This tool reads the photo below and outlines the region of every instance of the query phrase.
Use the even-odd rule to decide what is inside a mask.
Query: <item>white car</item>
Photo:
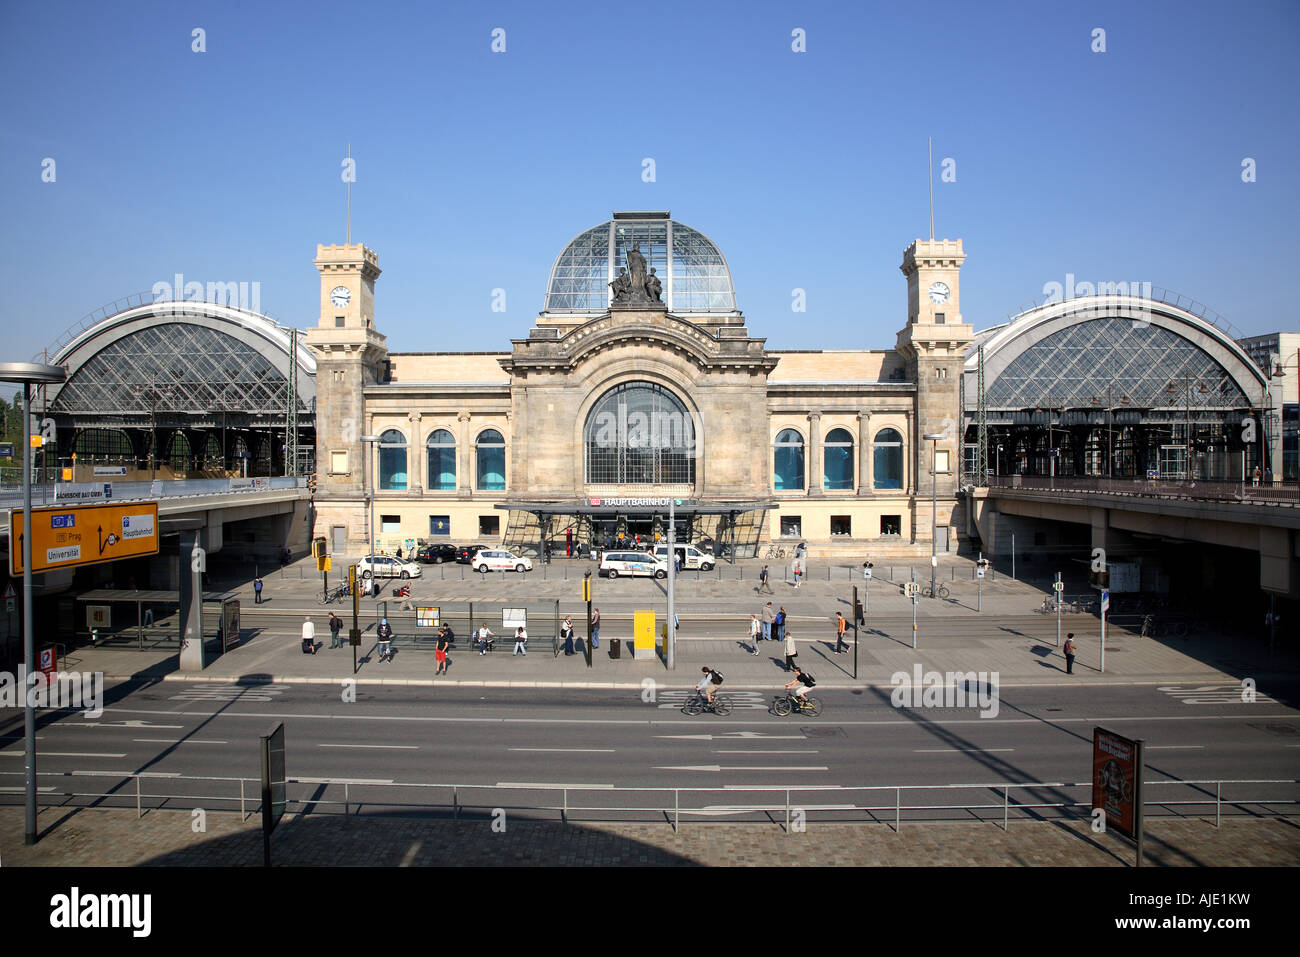
[[[400,560],[387,556],[369,556],[361,560],[357,565],[358,574],[363,578],[394,578],[407,579],[421,576],[422,570],[419,564]]]
[[[475,554],[471,563],[474,571],[484,573],[495,570],[513,570],[520,572],[531,570],[532,566],[531,560],[526,557],[518,556],[507,550],[501,549],[483,549]]]
[[[683,570],[692,569],[697,569],[701,571],[709,571],[716,565],[716,558],[710,553],[702,551],[689,544],[677,544],[673,547],[682,560],[680,566]],[[654,553],[656,560],[667,563],[668,547],[665,543],[655,546]]]
[[[652,554],[642,551],[606,551],[603,556],[597,574],[616,580],[620,575],[631,576],[652,576],[660,579],[667,577],[667,566],[666,561],[656,559]]]

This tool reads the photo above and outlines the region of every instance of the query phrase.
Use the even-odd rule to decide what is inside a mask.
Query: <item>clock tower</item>
[[[965,349],[973,339],[973,327],[964,323],[960,311],[960,270],[965,258],[961,240],[916,240],[905,250],[901,269],[908,283],[908,323],[897,335],[897,349],[906,361],[908,375],[917,385],[914,435],[909,436],[917,497],[912,526],[919,541],[932,534],[930,503],[919,500],[929,497],[932,470],[937,483],[939,542],[955,552],[957,543],[948,538],[944,527],[953,528],[958,524],[954,518],[956,485],[964,441],[960,400],[960,388]],[[942,434],[943,438],[933,441],[922,439],[926,434]]]
[[[374,328],[374,283],[380,274],[376,253],[363,245],[318,245],[315,264],[321,275],[320,315],[316,326],[308,329],[306,343],[317,357],[317,472],[321,525],[343,524],[348,527],[348,539],[355,542],[365,538],[363,521],[364,509],[350,509],[335,516],[327,504],[330,500],[359,498],[364,495],[365,448],[360,438],[367,431],[363,387],[377,382],[388,355],[385,337]]]

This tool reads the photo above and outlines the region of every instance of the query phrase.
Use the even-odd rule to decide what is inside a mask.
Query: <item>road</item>
[[[887,689],[826,689],[823,716],[779,718],[768,712],[771,693],[733,689],[734,712],[728,717],[683,715],[684,691],[664,691],[648,702],[635,690],[523,689],[357,686],[351,702],[340,685],[237,685],[133,682],[109,688],[109,704],[98,721],[70,711],[43,715],[37,741],[44,793],[107,790],[123,773],[258,778],[258,736],[284,720],[291,778],[351,780],[350,801],[451,803],[446,790],[400,791],[386,784],[568,785],[586,788],[582,801],[608,788],[779,788],[892,786],[870,797],[873,806],[894,805],[893,786],[1088,781],[1092,727],[1098,724],[1147,742],[1148,780],[1300,778],[1300,715],[1295,684],[1261,687],[1254,703],[1241,702],[1240,687],[1134,686],[1001,689],[997,717],[983,718],[976,708],[894,708]],[[0,729],[0,801],[21,801],[21,712],[5,711]],[[238,784],[154,779],[145,792],[235,797]],[[987,803],[997,795],[985,791],[913,792],[904,804]],[[535,805],[539,796],[516,789],[469,798],[477,804]],[[297,785],[290,795],[342,802],[342,789]],[[1034,794],[1045,802],[1088,799],[1085,792],[1047,788]],[[1253,795],[1296,798],[1296,789],[1256,784]],[[1148,791],[1148,798],[1187,797],[1187,788]],[[1212,787],[1200,789],[1199,799],[1214,799]],[[134,784],[120,790],[134,804]],[[246,785],[252,806],[257,785]]]

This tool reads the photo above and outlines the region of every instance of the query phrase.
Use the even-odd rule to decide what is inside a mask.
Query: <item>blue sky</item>
[[[317,321],[316,243],[344,241],[346,196],[339,169],[349,141],[357,161],[352,235],[379,253],[376,318],[393,351],[503,350],[534,323],[554,257],[570,238],[620,209],[663,209],[709,235],[726,253],[750,330],[776,348],[891,348],[907,314],[901,252],[927,229],[926,136],[934,136],[936,237],[964,238],[963,317],[981,329],[1066,280],[1153,282],[1205,303],[1247,335],[1300,328],[1294,307],[1300,140],[1295,115],[1300,3],[702,3],[612,4],[373,3],[3,3],[0,7],[0,78],[7,93],[0,130],[0,273],[6,293],[0,319],[5,358],[28,359],[95,307],[181,273],[190,280],[259,283],[262,311],[303,329]],[[793,288],[806,289],[807,313],[791,312]],[[791,51],[793,29],[806,30],[807,53]],[[939,181],[943,159],[955,160],[956,182]],[[491,311],[493,289],[506,289],[506,312]],[[192,29],[206,31],[206,53],[192,52]],[[1257,182],[1241,181],[1244,158],[1256,161]],[[505,29],[506,53],[491,52],[492,32]],[[1091,51],[1093,29],[1105,29],[1105,53]],[[656,182],[641,181],[645,157],[655,160]],[[55,160],[55,182],[42,182],[44,159]]]

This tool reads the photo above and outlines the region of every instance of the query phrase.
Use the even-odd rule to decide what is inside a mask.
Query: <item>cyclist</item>
[[[794,665],[795,677],[784,685],[784,690],[793,691],[793,697],[798,698],[801,702],[805,700],[808,689],[814,686],[815,682],[811,675],[806,673],[796,665]]]
[[[721,682],[721,678],[711,667],[705,666],[702,669],[702,677],[697,684],[697,691],[706,698],[709,708],[713,707],[716,691]]]

